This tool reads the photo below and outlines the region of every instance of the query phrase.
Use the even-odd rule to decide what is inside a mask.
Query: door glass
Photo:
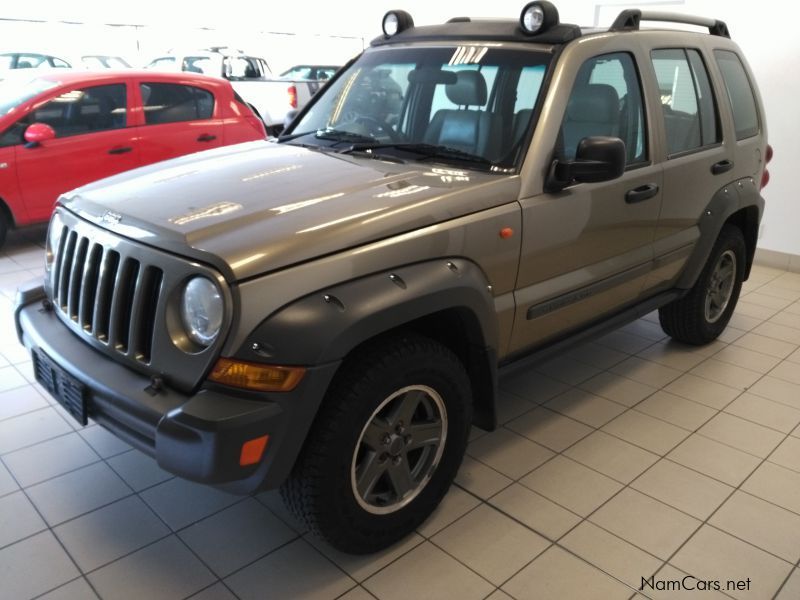
[[[24,131],[31,123],[45,123],[53,128],[59,138],[121,128],[126,127],[126,87],[123,83],[72,90],[60,95],[22,118],[3,135],[3,145],[12,138],[19,140],[14,143],[22,143]]]
[[[226,76],[233,80],[237,80],[258,79],[262,77],[261,69],[259,63],[256,59],[249,57],[229,57],[225,59],[226,61]]]
[[[145,115],[145,120],[147,125],[207,119],[211,118],[213,114],[214,102],[213,94],[207,91],[196,87],[176,84],[156,83],[141,83],[140,87]]]
[[[671,156],[700,148],[718,142],[716,111],[707,72],[697,50],[673,49],[652,50],[651,58],[659,86],[667,143],[667,153]]]
[[[632,57],[626,53],[613,53],[592,58],[582,65],[570,95],[561,129],[560,146],[556,151],[559,156],[568,159],[574,158],[578,144],[585,136],[610,136],[622,139],[626,147],[627,167],[647,162],[644,114],[639,76]]]

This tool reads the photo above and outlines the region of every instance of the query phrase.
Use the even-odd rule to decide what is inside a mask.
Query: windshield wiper
[[[338,142],[344,142],[367,144],[374,142],[374,138],[368,135],[361,134],[345,130],[329,129],[315,131],[315,136],[317,139],[328,140]]]
[[[395,149],[409,152],[420,155],[425,159],[444,159],[461,161],[491,167],[494,163],[484,157],[467,152],[454,148],[427,143],[399,143],[354,143],[349,147],[338,152],[345,154],[359,152],[372,152],[383,149]]]

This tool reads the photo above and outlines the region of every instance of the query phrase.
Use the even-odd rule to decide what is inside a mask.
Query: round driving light
[[[223,319],[223,300],[219,289],[216,284],[207,278],[198,276],[190,280],[185,286],[181,301],[181,317],[188,337],[196,344],[207,347],[215,340],[221,328]]]
[[[539,4],[535,4],[526,8],[522,15],[522,26],[525,31],[529,33],[536,33],[541,27],[544,21],[544,12]]]
[[[390,37],[396,34],[398,29],[398,19],[396,14],[392,12],[385,14],[383,22],[383,30],[385,35]]]
[[[523,9],[520,16],[520,26],[523,32],[528,35],[533,35],[544,32],[559,23],[559,16],[555,5],[545,0],[540,0],[527,4]]]
[[[388,11],[383,18],[382,26],[384,34],[387,38],[395,35],[409,28],[414,26],[413,19],[409,13],[401,10]]]

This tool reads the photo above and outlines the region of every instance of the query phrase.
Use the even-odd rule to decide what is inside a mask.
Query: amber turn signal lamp
[[[269,438],[268,434],[245,442],[242,446],[239,463],[241,467],[257,464],[261,459],[266,448]]]
[[[227,358],[220,358],[214,366],[208,380],[218,383],[235,387],[258,391],[266,391],[287,392],[292,390],[299,384],[305,373],[305,368],[299,367],[289,367],[268,365],[235,360]]]

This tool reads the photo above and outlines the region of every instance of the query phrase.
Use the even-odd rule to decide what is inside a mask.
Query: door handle
[[[209,142],[215,140],[217,136],[210,134],[201,134],[197,139],[198,142]]]
[[[637,203],[651,198],[657,195],[659,191],[659,186],[656,184],[646,184],[628,191],[625,195],[625,201],[630,204]]]
[[[118,148],[113,148],[108,151],[108,154],[116,155],[119,154],[123,154],[129,152],[131,152],[133,148],[131,147],[116,147]]]
[[[712,165],[711,170],[712,174],[716,175],[724,173],[731,170],[734,166],[734,163],[731,161],[726,159],[716,163]]]

